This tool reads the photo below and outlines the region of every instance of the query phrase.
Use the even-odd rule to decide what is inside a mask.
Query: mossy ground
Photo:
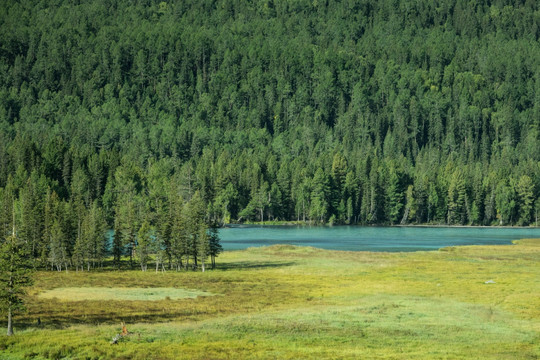
[[[380,253],[328,251],[305,247],[275,246],[228,252],[219,257],[218,269],[203,273],[189,272],[143,273],[139,271],[72,272],[66,273],[38,272],[28,300],[28,313],[15,318],[16,336],[0,336],[0,359],[179,359],[271,358],[282,359],[314,358],[449,359],[534,359],[540,356],[540,240],[524,240],[510,246],[474,246],[446,248],[440,251],[407,253]],[[62,299],[42,299],[39,294],[51,289],[68,287],[163,288],[192,289],[219,295],[193,298],[149,300],[100,300],[66,301]],[[131,334],[118,345],[110,345],[111,338],[119,332],[123,320]],[[34,324],[39,316],[41,325]]]

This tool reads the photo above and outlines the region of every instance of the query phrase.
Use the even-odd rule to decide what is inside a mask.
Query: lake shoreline
[[[475,228],[498,229],[496,228],[505,229],[540,229],[540,226],[494,225],[458,225],[436,224],[410,224],[400,225],[402,224],[393,225],[375,224],[373,225],[365,224],[314,224],[307,222],[266,222],[262,223],[244,223],[240,224],[236,223],[230,223],[222,225],[223,228],[254,227],[293,227],[298,226],[327,228],[328,227],[339,227],[354,226],[370,228],[408,228],[406,227],[415,228]]]

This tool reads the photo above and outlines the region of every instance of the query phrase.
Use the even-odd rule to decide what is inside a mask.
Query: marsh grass
[[[147,301],[164,300],[168,299],[173,300],[188,298],[195,298],[199,296],[211,296],[216,295],[211,293],[202,291],[173,288],[153,287],[142,288],[132,287],[128,288],[118,287],[69,287],[67,288],[56,288],[39,293],[38,297],[44,299],[57,299],[61,301],[85,301],[106,300],[129,301]]]
[[[188,272],[144,273],[136,271],[81,273],[38,273],[35,285],[28,300],[29,313],[16,319],[19,330],[13,338],[0,335],[0,358],[13,359],[36,358],[111,359],[202,359],[311,358],[468,359],[472,358],[499,359],[534,359],[540,357],[540,240],[527,240],[508,246],[474,246],[446,248],[440,251],[408,253],[381,253],[329,251],[306,247],[274,246],[222,253],[217,270],[202,273]],[[148,288],[194,289],[219,296],[154,300],[102,300],[66,301],[60,298],[44,299],[38,295],[55,288],[109,287],[117,289]],[[109,345],[111,338],[120,331],[120,321],[125,321],[131,334],[118,346]],[[41,317],[42,326],[35,326],[36,317]]]

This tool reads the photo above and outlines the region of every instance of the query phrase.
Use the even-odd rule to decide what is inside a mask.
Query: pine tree
[[[150,226],[148,221],[144,221],[141,226],[139,230],[137,235],[137,239],[136,256],[143,272],[147,270],[147,264],[150,257],[150,251],[152,247],[152,240],[150,232]]]
[[[13,186],[11,175],[8,177],[8,181],[4,189],[0,189],[0,240],[10,235],[12,231],[13,225],[13,219],[12,215],[15,196]]]
[[[310,214],[310,218],[322,223],[324,222],[327,216],[329,203],[328,204],[329,188],[328,179],[321,168],[318,168],[314,175],[312,183],[311,201]]]
[[[90,269],[90,261],[92,261],[92,268],[97,264],[102,265],[106,255],[107,247],[107,225],[103,209],[98,205],[97,200],[95,200],[87,215],[86,220],[85,232],[83,233],[89,246],[89,256],[87,266]]]
[[[351,197],[348,197],[346,205],[346,224],[351,224],[352,222],[352,218],[354,214],[353,201]]]
[[[430,183],[428,187],[427,204],[427,221],[428,223],[436,219],[437,212],[437,208],[439,203],[439,194],[435,185],[436,184]]]
[[[216,196],[215,201],[215,208],[218,215],[220,215],[220,221],[223,223],[229,223],[231,220],[232,213],[231,213],[233,205],[237,201],[238,197],[238,192],[230,182],[224,188],[220,190]]]
[[[332,166],[331,171],[331,182],[332,186],[331,193],[331,199],[332,207],[337,213],[337,217],[340,223],[343,223],[345,220],[345,202],[346,200],[344,192],[345,192],[345,187],[347,172],[347,161],[340,153],[336,153],[333,158]]]
[[[196,191],[191,199],[185,205],[183,214],[185,221],[185,225],[187,244],[187,256],[193,256],[194,266],[198,267],[198,254],[199,238],[201,235],[201,229],[205,224],[205,220],[206,208],[202,197],[199,191]]]
[[[497,211],[497,216],[500,225],[511,224],[514,217],[516,205],[515,190],[513,186],[512,181],[510,181],[509,184],[501,183],[496,187],[495,194],[495,200]]]
[[[406,203],[404,213],[402,219],[400,223],[403,224],[407,224],[409,221],[409,219],[413,219],[415,217],[416,209],[416,203],[414,197],[414,187],[413,185],[409,185],[407,189],[406,198]]]
[[[538,224],[540,212],[540,197],[536,199],[535,206],[535,226],[539,227],[538,226]]]
[[[49,253],[49,260],[52,267],[56,267],[57,271],[62,271],[62,269],[68,270],[68,257],[67,240],[66,235],[60,223],[59,219],[55,218],[53,221],[50,232]]]
[[[208,231],[209,239],[209,254],[211,258],[211,263],[212,269],[215,269],[216,264],[215,259],[223,250],[222,245],[221,247],[218,229],[218,225],[214,222],[210,224]]]
[[[380,220],[379,214],[381,210],[381,192],[379,181],[379,170],[376,161],[372,165],[369,177],[369,191],[366,195],[366,200],[369,205],[366,221],[369,223],[378,223]]]
[[[527,225],[530,223],[534,200],[534,185],[530,177],[526,175],[520,176],[520,178],[516,186],[516,190],[519,201],[519,216],[518,225]]]
[[[306,221],[306,217],[308,213],[308,209],[309,209],[311,205],[310,200],[311,186],[311,182],[309,178],[305,177],[298,184],[293,190],[294,201],[296,206],[295,207],[297,216],[297,220],[300,221],[300,218],[304,222]]]
[[[187,268],[189,265],[189,242],[187,224],[185,213],[186,211],[186,205],[183,206],[180,198],[173,196],[169,198],[170,204],[170,217],[171,221],[170,236],[170,247],[169,251],[170,257],[170,265],[175,266],[177,271],[183,267]],[[185,256],[185,262],[182,261]]]
[[[386,200],[385,202],[387,209],[386,208],[387,217],[391,224],[397,223],[400,216],[403,205],[403,193],[402,193],[399,175],[396,170],[396,169],[391,166],[389,172],[387,181],[385,189],[386,191]]]
[[[155,260],[156,272],[158,272],[160,265],[164,271],[164,264],[167,259],[170,264],[171,260],[170,252],[171,248],[171,228],[172,226],[169,208],[167,205],[167,201],[159,201],[156,207],[155,218],[156,225],[155,226],[155,238],[153,250],[156,255]]]
[[[121,222],[118,216],[116,216],[114,222],[114,234],[113,238],[112,247],[113,262],[116,268],[119,269],[121,265],[121,258],[123,254],[124,250],[123,244],[124,242],[123,240]]]
[[[19,203],[21,213],[20,220],[19,232],[18,236],[22,239],[30,244],[30,256],[37,259],[45,246],[43,242],[43,215],[42,199],[43,194],[40,194],[38,182],[39,182],[37,173],[33,172],[31,177],[28,178],[24,187],[20,192]]]
[[[206,224],[200,222],[200,227],[198,233],[196,234],[197,238],[197,245],[196,243],[197,251],[197,255],[201,263],[201,268],[202,272],[205,272],[205,262],[207,258],[210,254],[210,237],[207,231]]]
[[[456,170],[453,174],[449,184],[448,193],[448,211],[447,220],[448,224],[457,224],[455,223],[463,224],[465,217],[465,185],[462,172],[460,170]]]
[[[259,220],[264,223],[264,215],[265,211],[270,203],[269,186],[267,182],[263,182],[259,189],[253,194],[252,200],[254,208],[258,211],[259,215]]]
[[[24,301],[25,287],[31,286],[33,282],[32,273],[33,268],[31,254],[31,250],[26,242],[16,236],[15,226],[13,226],[12,234],[3,240],[0,245],[0,309],[6,312],[8,317],[7,328],[7,336],[13,335],[13,313],[24,310]]]
[[[133,268],[133,261],[136,244],[136,239],[138,224],[136,204],[134,199],[126,196],[123,196],[118,199],[116,215],[116,224],[120,233],[122,242],[121,245],[125,250],[129,256],[130,261],[129,262],[131,268]]]
[[[82,272],[84,269],[84,264],[86,259],[88,255],[87,249],[87,245],[84,240],[83,237],[78,237],[76,240],[72,256],[72,262],[77,272],[79,269],[80,268]]]

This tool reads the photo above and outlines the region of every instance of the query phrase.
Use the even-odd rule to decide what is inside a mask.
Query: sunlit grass
[[[195,298],[198,296],[210,296],[215,295],[210,293],[202,291],[173,288],[164,288],[160,287],[154,288],[126,288],[116,287],[112,288],[102,287],[70,287],[66,288],[56,288],[39,293],[38,297],[44,299],[57,299],[63,301],[81,301],[104,300],[137,301],[151,301],[169,299],[174,300],[186,298]]]
[[[534,359],[540,357],[540,240],[526,240],[510,246],[472,246],[447,248],[440,251],[401,253],[342,252],[283,245],[228,252],[220,256],[217,270],[204,272],[171,272],[161,273],[133,271],[38,273],[35,286],[30,292],[27,314],[16,318],[16,337],[0,336],[0,359],[50,358],[99,359],[227,359],[273,358],[286,359],[309,358],[468,359],[472,358],[503,359]],[[201,296],[194,298],[163,298],[153,301],[143,298],[126,301],[118,297],[112,300],[92,300],[88,295],[84,301],[67,301],[71,295],[43,299],[41,295],[62,288],[86,289],[99,288],[114,288],[115,294],[135,288],[144,291],[193,289],[221,296]],[[109,344],[123,320],[131,333],[121,344],[114,346]],[[34,324],[39,316],[41,325]]]

